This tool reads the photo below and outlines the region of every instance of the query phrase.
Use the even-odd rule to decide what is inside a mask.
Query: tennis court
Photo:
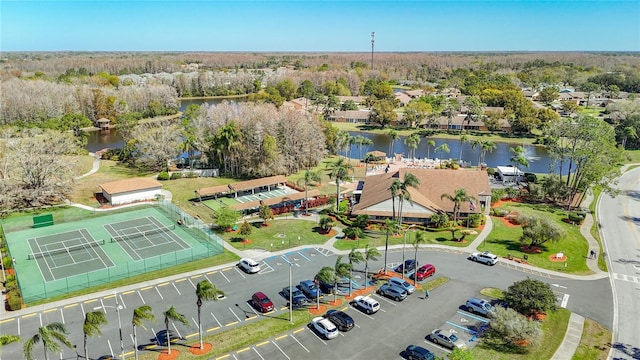
[[[19,287],[24,301],[28,303],[111,282],[220,254],[223,250],[223,241],[210,231],[209,227],[201,221],[190,216],[169,202],[161,201],[153,204],[102,212],[67,208],[50,210],[54,219],[44,226],[27,216],[2,222],[2,227],[11,257],[15,259],[14,266]]]
[[[160,255],[166,253],[178,251],[190,248],[190,246],[179,238],[172,230],[175,230],[175,225],[165,226],[153,217],[144,217],[140,218],[102,225],[111,236],[111,242],[115,242],[119,244],[132,260],[140,260]]]
[[[27,241],[32,252],[27,257],[28,260],[35,260],[42,276],[46,282],[80,274],[88,271],[92,271],[107,268],[115,265],[101,247],[105,242],[104,240],[96,241],[85,228],[79,230],[69,231],[46,236],[32,238]]]

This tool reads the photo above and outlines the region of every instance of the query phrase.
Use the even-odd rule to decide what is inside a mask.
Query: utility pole
[[[375,32],[371,32],[371,70],[375,69],[374,68],[374,52],[375,36]]]

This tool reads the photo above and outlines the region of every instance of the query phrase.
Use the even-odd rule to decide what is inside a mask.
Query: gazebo
[[[382,161],[386,162],[386,153],[381,151],[376,150],[374,151],[367,152],[365,156],[365,162],[378,162]],[[368,159],[370,161],[366,161]]]

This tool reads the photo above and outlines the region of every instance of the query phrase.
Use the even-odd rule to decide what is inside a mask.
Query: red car
[[[262,292],[257,292],[253,294],[252,298],[252,302],[255,307],[263,313],[269,312],[274,310],[274,306],[271,300]]]
[[[419,281],[421,281],[428,277],[433,275],[434,274],[436,270],[434,265],[430,264],[427,264],[422,266],[415,272],[417,278],[414,280]],[[414,275],[412,274],[411,278],[413,279]]]

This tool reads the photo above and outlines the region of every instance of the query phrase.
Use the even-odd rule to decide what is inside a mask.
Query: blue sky
[[[575,0],[543,1],[504,0],[500,1],[436,1],[422,0],[404,1],[175,1],[28,1],[0,0],[0,51],[274,51],[371,52],[371,32],[375,30],[375,50],[383,52],[474,51],[640,51],[640,0],[613,1],[579,1]]]

